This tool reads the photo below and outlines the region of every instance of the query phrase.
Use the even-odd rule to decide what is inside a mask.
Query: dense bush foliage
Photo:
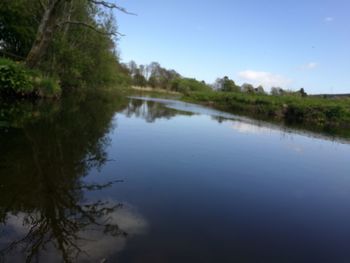
[[[3,59],[0,59],[0,91],[1,95],[11,96],[17,93],[23,95],[28,94],[33,92],[33,85],[31,81],[30,77],[28,73],[23,66],[12,61]]]
[[[0,59],[0,95],[7,97],[59,97],[61,94],[61,89],[57,81],[52,78],[43,76],[41,72],[36,70],[28,70],[22,63],[13,61],[8,59]]]

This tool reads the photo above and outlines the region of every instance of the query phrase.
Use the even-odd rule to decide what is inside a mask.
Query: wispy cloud
[[[286,87],[293,82],[292,81],[292,80],[283,76],[276,74],[275,74],[268,72],[249,70],[245,70],[247,71],[242,71],[238,73],[238,75],[243,81],[247,81],[253,84],[254,85],[262,85],[265,87],[277,87],[275,86],[282,87]]]
[[[328,18],[327,16],[324,20],[324,21],[329,23],[334,21],[334,18],[329,16]]]
[[[312,70],[318,67],[318,63],[314,62],[310,62],[306,64],[301,66],[301,69],[306,70]]]

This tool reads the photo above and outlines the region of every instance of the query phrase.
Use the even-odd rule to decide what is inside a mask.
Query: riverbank
[[[306,125],[315,128],[346,129],[350,128],[350,98],[338,98],[334,99],[326,98],[287,96],[277,96],[257,94],[238,93],[228,92],[212,92],[192,92],[185,95],[181,99],[185,101],[203,104],[216,108],[232,112],[239,113],[253,117],[269,119],[276,121],[282,121],[289,124]]]
[[[153,93],[169,94],[176,95],[181,95],[183,94],[175,91],[171,91],[158,88],[145,87],[135,86],[131,86],[131,90],[142,92]]]
[[[131,86],[125,90],[127,95],[135,96],[148,97],[158,98],[173,99],[177,100],[181,99],[182,96],[183,98],[183,94],[178,92],[161,89],[157,88],[145,87]]]

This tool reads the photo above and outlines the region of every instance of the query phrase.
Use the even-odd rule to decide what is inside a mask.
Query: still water
[[[120,99],[102,98],[93,96],[78,101],[66,99],[56,105],[2,106],[0,127],[0,262],[153,262],[266,262],[270,263],[297,262],[338,263],[350,261],[350,146],[346,141],[336,140],[283,128],[194,105],[175,101],[137,97]]]

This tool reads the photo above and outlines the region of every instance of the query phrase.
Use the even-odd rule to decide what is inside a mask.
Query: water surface
[[[38,261],[43,262],[102,262],[206,262],[350,262],[350,256],[350,146],[347,141],[334,140],[313,134],[307,134],[198,106],[175,101],[135,97],[122,99],[89,97],[80,101],[66,99],[57,105],[33,105],[11,109],[3,109],[0,125],[0,246],[4,262]]]

